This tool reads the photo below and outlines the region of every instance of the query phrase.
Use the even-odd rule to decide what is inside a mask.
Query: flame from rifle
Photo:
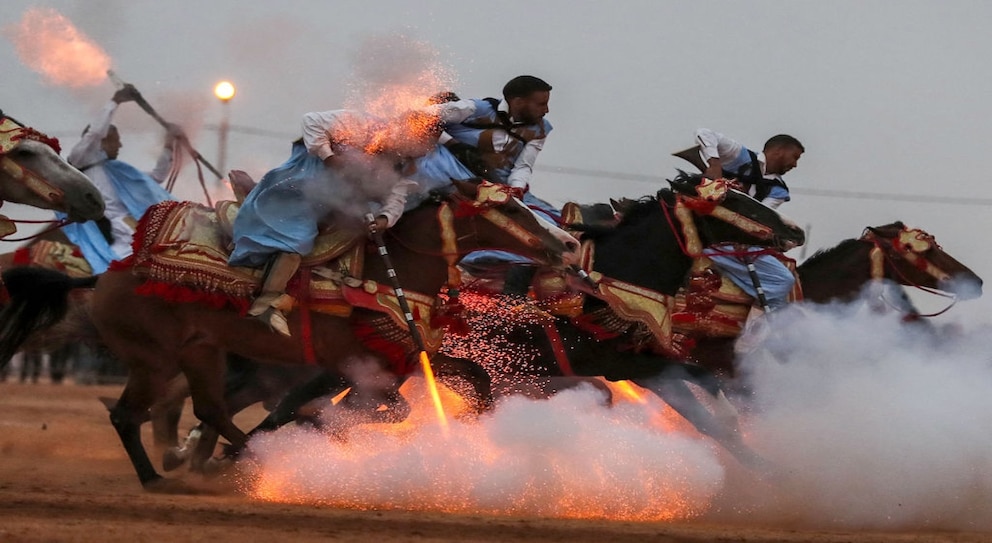
[[[48,83],[76,88],[92,86],[102,83],[111,64],[111,59],[98,45],[81,32],[65,17],[52,8],[29,8],[20,21],[4,28],[3,33],[14,44],[21,62],[43,76]]]

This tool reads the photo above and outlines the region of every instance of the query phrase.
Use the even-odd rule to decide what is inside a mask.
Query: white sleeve
[[[403,213],[409,193],[416,190],[419,185],[414,181],[407,179],[400,179],[393,187],[389,195],[387,195],[382,203],[382,206],[377,213],[387,218],[387,227],[392,227],[399,219]]]
[[[705,164],[708,164],[710,159],[715,158],[719,158],[722,163],[726,163],[737,158],[743,146],[738,142],[719,133],[705,128],[701,128],[696,131],[696,140],[700,147],[699,155]]]
[[[476,112],[476,105],[474,101],[469,99],[455,101],[432,105],[423,110],[427,113],[438,116],[443,123],[460,123],[467,119]]]
[[[332,139],[331,134],[342,125],[341,117],[344,110],[331,110],[333,111],[315,112],[306,113],[303,117],[302,122],[303,141],[308,151],[323,160],[334,155],[331,145]]]
[[[766,198],[760,202],[773,209],[776,209],[783,204],[785,200],[777,198],[766,197]]]
[[[507,180],[507,184],[513,187],[526,189],[529,185],[533,172],[533,168],[537,158],[547,138],[539,138],[531,141],[527,143],[515,162],[512,170]]]
[[[102,140],[106,137],[110,127],[113,114],[118,106],[117,102],[111,100],[104,106],[95,122],[89,125],[88,129],[81,139],[70,151],[67,156],[67,161],[72,165],[77,168],[90,166],[106,158],[102,148]]]

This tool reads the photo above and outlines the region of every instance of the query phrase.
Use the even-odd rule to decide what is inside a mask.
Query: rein
[[[50,225],[36,233],[31,235],[18,238],[13,238],[3,237],[1,241],[12,242],[28,241],[42,236],[74,222],[67,218],[65,219],[41,220],[20,220],[7,218],[7,221],[14,223],[29,224],[46,224]]]
[[[889,267],[902,283],[927,293],[942,297],[951,299],[950,304],[942,310],[927,314],[913,314],[914,317],[933,317],[941,315],[951,309],[957,303],[957,296],[953,294],[947,294],[936,289],[919,284],[908,277],[901,271],[890,253],[894,253],[899,257],[935,279],[947,277],[945,273],[925,258],[921,257],[909,247],[899,250],[892,241],[888,245],[888,249],[882,245],[878,236],[869,230],[864,233],[861,239],[874,245],[869,254],[871,279],[876,280],[885,279],[885,263],[889,262]],[[898,310],[896,306],[881,296],[882,300],[892,308]],[[904,228],[902,232],[910,232]]]

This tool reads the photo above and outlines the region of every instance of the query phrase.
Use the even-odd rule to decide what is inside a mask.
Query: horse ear
[[[701,179],[701,176],[693,176],[680,169],[677,169],[678,175],[673,179],[667,180],[672,189],[682,193],[690,193],[694,192],[694,188]]]

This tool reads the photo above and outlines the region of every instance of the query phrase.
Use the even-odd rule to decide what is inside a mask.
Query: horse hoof
[[[217,457],[211,458],[204,462],[200,472],[206,477],[215,477],[220,475],[232,468],[235,462],[233,458],[226,456],[218,458]]]
[[[172,471],[179,468],[185,464],[187,456],[184,451],[172,448],[167,450],[163,453],[162,464],[163,470],[167,472]]]

